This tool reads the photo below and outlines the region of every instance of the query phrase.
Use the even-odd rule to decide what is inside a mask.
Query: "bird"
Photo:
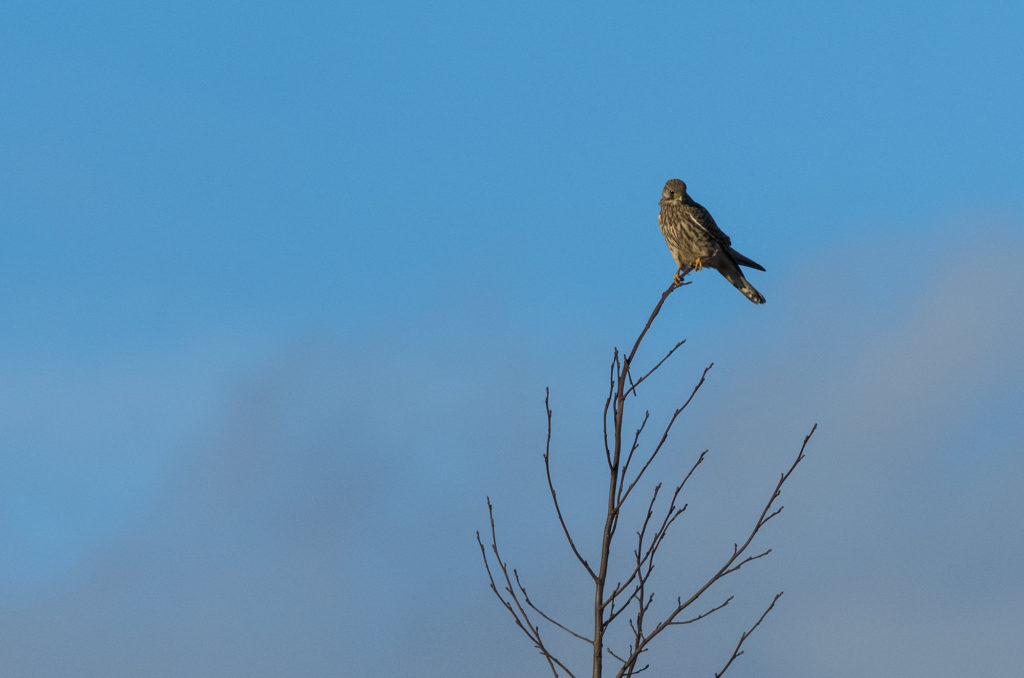
[[[718,226],[708,211],[688,195],[686,185],[681,179],[670,179],[664,186],[659,204],[658,224],[677,266],[674,281],[678,285],[690,270],[700,271],[705,267],[715,269],[751,301],[756,304],[763,304],[766,300],[745,278],[739,266],[765,271],[762,266],[732,248],[730,239]]]

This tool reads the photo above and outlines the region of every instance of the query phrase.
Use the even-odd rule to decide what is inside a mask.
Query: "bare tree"
[[[572,629],[542,610],[530,597],[518,574],[499,554],[492,502],[487,498],[490,526],[490,550],[495,569],[479,532],[477,536],[491,588],[522,632],[530,639],[547,663],[554,676],[577,676],[547,645],[540,622],[592,646],[592,678],[602,678],[605,654],[615,660],[615,678],[629,678],[650,667],[640,661],[654,639],[668,628],[695,623],[724,608],[734,599],[731,595],[710,606],[702,601],[711,587],[745,565],[768,555],[772,549],[751,549],[752,542],[764,526],[783,510],[776,502],[784,485],[804,457],[804,449],[816,429],[816,423],[805,437],[795,460],[779,477],[752,527],[722,556],[719,566],[701,577],[685,595],[675,596],[675,604],[655,614],[652,610],[654,595],[651,579],[655,560],[671,526],[687,507],[679,501],[686,484],[704,460],[708,451],[701,452],[685,475],[663,501],[662,483],[655,484],[647,503],[646,513],[635,533],[629,567],[612,585],[609,572],[622,510],[665,445],[674,424],[696,395],[713,364],[707,366],[686,400],[673,412],[651,451],[640,453],[640,440],[651,416],[646,410],[635,432],[627,437],[625,427],[626,403],[637,394],[637,387],[656,373],[685,341],[681,341],[640,377],[634,377],[633,362],[644,338],[671,293],[688,282],[683,281],[665,290],[627,355],[615,350],[611,361],[608,393],[604,408],[604,438],[608,477],[607,505],[599,552],[594,562],[584,556],[566,522],[552,478],[550,458],[551,447],[552,413],[546,393],[547,439],[543,456],[548,487],[562,532],[576,560],[593,583],[593,627],[586,632]],[[715,676],[720,677],[743,652],[743,644],[767,616],[782,595],[778,592],[761,615],[740,637],[731,655]],[[628,645],[615,651],[605,639],[611,625],[624,620],[628,625]]]

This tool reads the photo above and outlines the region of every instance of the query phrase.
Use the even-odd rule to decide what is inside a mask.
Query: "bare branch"
[[[671,293],[676,289],[686,283],[681,283],[677,284],[673,282],[664,292],[650,315],[648,320],[636,340],[628,356],[623,358],[623,366],[626,372],[629,372],[633,360],[641,342],[657,316],[660,312],[661,308]]]
[[[806,446],[816,429],[816,423],[804,439],[796,460],[781,475],[752,528],[723,557],[718,568],[700,582],[687,599],[679,595],[664,615],[652,613],[655,595],[650,584],[657,555],[675,521],[685,512],[687,505],[681,502],[682,491],[708,454],[704,449],[669,497],[661,493],[662,483],[656,483],[635,540],[632,563],[621,578],[611,579],[612,548],[623,507],[666,444],[675,423],[703,385],[713,364],[706,366],[688,397],[671,415],[661,435],[651,449],[639,454],[640,439],[651,417],[646,410],[628,449],[623,455],[626,401],[638,395],[638,387],[662,368],[686,340],[679,341],[644,374],[634,379],[632,368],[640,346],[673,290],[690,283],[682,279],[666,288],[628,352],[615,348],[609,368],[609,386],[603,412],[604,447],[609,474],[606,510],[598,561],[593,568],[582,554],[567,525],[554,484],[551,465],[552,414],[549,390],[545,390],[546,440],[543,456],[547,483],[560,526],[572,553],[594,582],[593,633],[590,637],[574,630],[549,615],[532,600],[516,569],[511,569],[499,554],[493,510],[489,497],[487,501],[491,530],[490,556],[478,531],[477,537],[491,589],[517,625],[543,657],[556,678],[563,674],[575,678],[574,674],[546,648],[539,626],[531,621],[531,615],[592,646],[593,676],[601,678],[604,653],[622,664],[616,678],[629,678],[645,671],[650,665],[637,667],[640,656],[647,651],[649,644],[668,627],[693,624],[730,605],[732,595],[698,613],[695,605],[714,584],[751,562],[771,554],[770,548],[748,556],[752,542],[765,525],[784,509],[776,503],[783,486],[803,459]],[[626,618],[632,635],[627,652],[618,654],[605,644],[605,634],[619,616]],[[719,678],[743,652],[743,643],[761,624],[782,594],[778,593],[756,622],[742,634],[732,654],[715,678]],[[638,470],[631,465],[639,457],[644,459]],[[492,556],[497,568],[491,568]],[[690,272],[679,270],[683,277]]]
[[[513,574],[526,603],[546,620],[569,634],[589,644],[592,644],[592,640],[574,631],[552,618],[535,605],[530,598],[525,588],[520,581],[517,570],[513,569]]]
[[[587,561],[578,550],[568,528],[561,511],[551,474],[550,461],[550,452],[552,411],[549,405],[549,390],[546,388],[545,401],[545,406],[547,417],[547,434],[545,450],[543,457],[549,490],[552,497],[555,509],[564,534],[572,551],[591,577],[596,579],[596,575]]]
[[[614,392],[607,401],[612,404],[613,426],[613,440],[608,458],[610,473],[605,524],[602,533],[600,560],[595,579],[595,589],[593,606],[594,620],[593,675],[598,678],[602,675],[603,649],[603,635],[608,623],[604,618],[604,611],[606,607],[605,588],[612,542],[617,528],[621,506],[618,483],[621,458],[626,378],[632,379],[630,372],[632,362],[641,342],[669,296],[679,285],[674,281],[663,293],[633,345],[628,356],[624,356],[620,367],[616,370],[617,376],[614,380]],[[608,402],[605,411],[605,427],[607,427]],[[613,364],[617,361],[617,352]]]
[[[626,475],[631,461],[635,452],[639,446],[639,438],[643,431],[649,419],[649,411],[645,411],[643,419],[634,436],[634,440],[626,459],[622,466],[620,473],[620,482],[619,480],[620,492],[619,503],[621,506],[621,489],[624,485]]]
[[[738,570],[747,563],[758,559],[768,555],[773,551],[769,548],[763,552],[756,555],[746,557],[746,558],[723,572],[722,577]]]
[[[604,438],[605,450],[608,465],[610,469],[612,465],[612,455],[608,440],[608,411],[614,395],[616,368],[618,364],[618,348],[613,349],[613,358],[610,365],[609,386],[608,396],[605,403],[603,416]]]
[[[735,596],[730,596],[725,601],[718,605],[709,609],[705,612],[700,614],[695,617],[682,621],[672,621],[670,625],[686,625],[700,620],[709,616],[715,612],[727,606]]]
[[[630,389],[623,395],[628,396],[635,393],[637,387],[659,368],[681,346],[686,343],[686,339],[680,341],[653,367],[645,374],[634,383],[632,384]]]
[[[749,629],[743,633],[732,654],[732,655],[723,667],[721,671],[715,673],[715,678],[720,678],[734,661],[736,659],[743,654],[741,647],[745,641],[763,621],[768,614],[773,608],[778,599],[784,594],[780,592],[774,596],[771,603],[756,622]]]
[[[648,559],[653,559],[653,555],[667,533],[667,529],[685,507],[677,512],[673,510],[675,506],[675,501],[684,487],[696,470],[703,462],[709,450],[703,450],[681,483],[677,486],[662,524],[655,534],[643,557],[637,563],[625,581],[617,585],[607,600],[606,605],[619,595],[640,575],[641,569]],[[639,550],[643,550],[643,536],[653,512],[653,506],[661,486],[660,482],[656,487],[649,506],[640,534]],[[620,492],[618,507],[622,507],[624,500]],[[704,377],[713,364],[707,367],[702,375],[701,382],[703,382]],[[699,383],[691,394],[690,400],[700,385]],[[651,464],[649,459],[647,465]]]
[[[775,500],[780,496],[782,486],[804,458],[804,449],[817,427],[816,423],[804,440],[796,459],[787,471],[783,473],[755,524],[742,545],[735,545],[732,554],[720,568],[706,580],[702,586],[686,600],[679,599],[676,607],[653,630],[637,643],[628,661],[638,655],[655,637],[672,624],[678,615],[696,601],[715,583],[724,577],[740,568],[743,564],[762,557],[770,553],[770,549],[762,553],[740,560],[755,537],[767,521]],[[619,676],[626,675],[620,672]],[[775,515],[777,511],[770,514]]]
[[[491,588],[502,604],[512,616],[515,623],[527,636],[546,660],[555,678],[559,676],[557,668],[561,668],[568,676],[575,678],[574,674],[556,657],[548,651],[542,640],[539,627],[531,623],[528,614],[519,601],[508,574],[507,564],[501,559],[496,542],[496,531],[492,505],[489,497],[487,497],[488,510],[492,534],[491,547],[496,561],[503,574],[506,584],[503,589],[509,596],[508,600],[503,596],[497,587],[479,531],[477,531],[477,538],[481,551]]]
[[[606,648],[607,652],[614,658],[620,661],[621,662],[625,662],[625,660],[616,653],[610,648]]]
[[[714,363],[711,363],[704,369],[698,382],[685,402],[675,411],[666,427],[664,432],[659,442],[639,472],[622,495],[618,505],[621,507],[632,490],[644,474],[650,465],[663,447],[674,424],[679,415],[684,411],[703,384],[707,375],[708,371],[712,368]]]

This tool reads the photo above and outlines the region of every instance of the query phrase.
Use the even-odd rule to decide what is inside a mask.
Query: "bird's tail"
[[[737,264],[762,271],[766,270],[759,264],[739,253],[730,247],[730,254],[732,258]]]
[[[718,270],[725,278],[751,301],[756,304],[761,304],[765,303],[765,298],[747,281],[738,267],[723,267]]]

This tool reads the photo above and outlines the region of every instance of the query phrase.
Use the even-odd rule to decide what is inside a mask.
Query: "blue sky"
[[[544,387],[552,387],[557,474],[575,526],[594,535],[600,495],[599,416],[611,347],[630,343],[674,271],[654,217],[663,181],[681,176],[742,252],[767,267],[749,276],[769,302],[756,308],[710,270],[673,296],[647,341],[650,358],[685,337],[688,341],[642,402],[663,418],[712,360],[709,382],[685,417],[658,472],[669,480],[706,446],[712,453],[674,543],[679,570],[663,574],[669,599],[732,542],[814,421],[821,427],[784,497],[787,510],[762,538],[776,553],[726,587],[739,601],[707,624],[663,643],[656,669],[710,674],[775,590],[787,591],[730,676],[1005,675],[1021,666],[1020,526],[1024,319],[1017,293],[1024,232],[1023,11],[1016,3],[681,3],[644,7],[610,3],[386,3],[10,3],[0,10],[0,135],[0,662],[12,676],[533,675],[545,668],[487,591],[473,532],[486,526],[485,494],[494,498],[504,547],[536,592],[570,619],[584,613],[587,598],[550,514],[540,462]]]

